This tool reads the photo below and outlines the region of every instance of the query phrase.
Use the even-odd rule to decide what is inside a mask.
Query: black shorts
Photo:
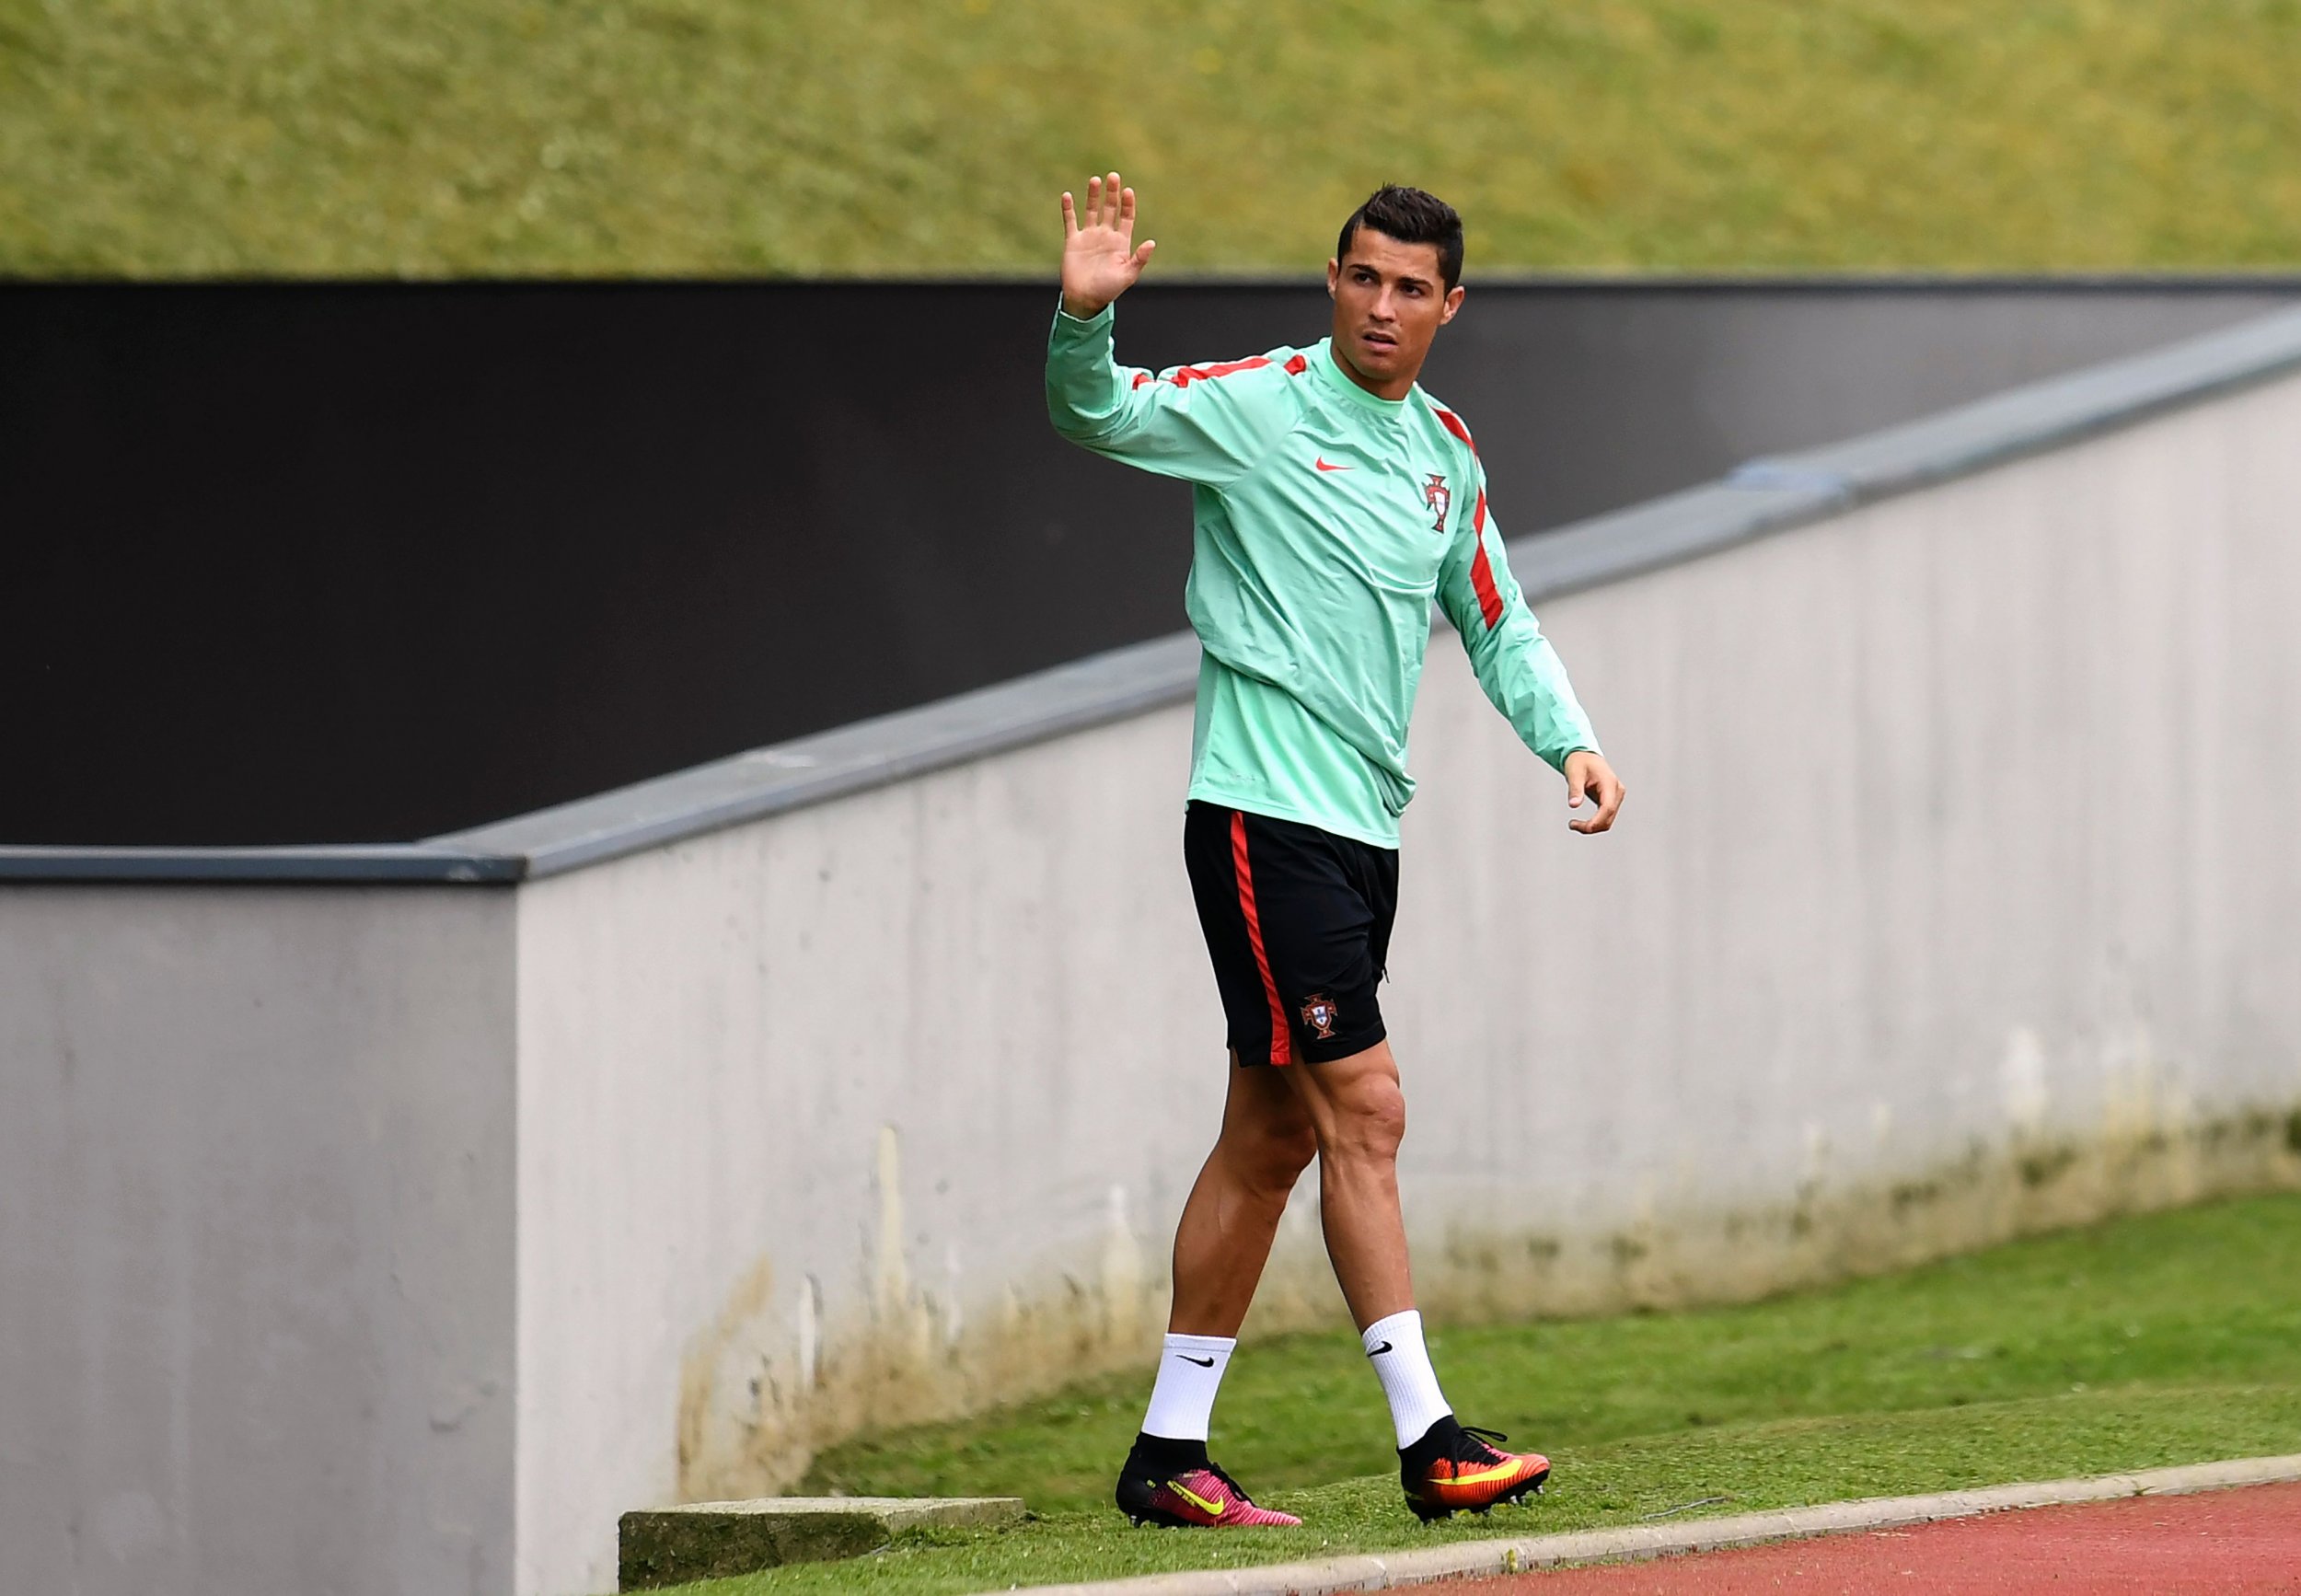
[[[1310,827],[1195,801],[1187,806],[1185,834],[1185,862],[1227,1019],[1229,1042],[1243,1065],[1325,1061],[1364,1052],[1387,1035],[1377,1000],[1395,912],[1398,853]]]

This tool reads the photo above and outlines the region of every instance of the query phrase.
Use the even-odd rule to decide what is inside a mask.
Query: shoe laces
[[[1459,1463],[1490,1463],[1498,1462],[1507,1455],[1500,1451],[1500,1444],[1508,1440],[1506,1433],[1474,1426],[1459,1426],[1457,1436],[1451,1438],[1445,1454],[1449,1461]]]
[[[1238,1502],[1253,1505],[1250,1498],[1231,1476],[1220,1465],[1209,1460],[1204,1466],[1207,1471],[1220,1479]]]

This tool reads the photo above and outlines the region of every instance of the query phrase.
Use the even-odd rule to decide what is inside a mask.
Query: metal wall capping
[[[549,876],[1189,700],[1198,665],[1196,638],[1184,632],[1084,659],[974,692],[687,769],[593,797],[415,844],[232,849],[0,848],[0,881],[500,884]],[[1511,543],[1512,566],[1532,601],[1604,584],[2122,426],[2301,368],[2301,311],[2296,309],[2030,386],[1819,450],[1748,462],[1723,480]],[[1966,279],[1906,280],[1954,289]]]
[[[410,844],[336,845],[266,848],[0,847],[0,883],[235,883],[489,885],[515,883],[530,873],[526,858],[424,842]]]

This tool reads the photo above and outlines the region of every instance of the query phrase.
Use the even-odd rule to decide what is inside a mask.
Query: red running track
[[[1853,1593],[1921,1591],[1926,1596],[2003,1596],[2006,1592],[2107,1593],[2122,1596],[2301,1592],[2301,1484],[2284,1484],[2186,1496],[2131,1498],[2106,1502],[2015,1510],[1901,1529],[1849,1533],[1634,1564],[1620,1564],[1447,1582],[1444,1596],[1687,1596],[1691,1593]]]

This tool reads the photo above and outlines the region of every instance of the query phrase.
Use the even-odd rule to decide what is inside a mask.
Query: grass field
[[[1465,209],[1477,268],[2268,267],[2301,260],[2301,0],[623,0],[552,6],[538,0],[0,0],[0,272],[145,275],[1047,272],[1056,232],[1052,194],[1112,164],[1140,185],[1162,272],[1312,268],[1348,206],[1383,179],[1423,182]]]
[[[1208,1536],[1133,1530],[1104,1505],[1109,1476],[1139,1419],[1143,1378],[1104,1381],[977,1422],[871,1437],[827,1454],[803,1489],[865,1493],[1021,1494],[1038,1517],[1019,1530],[917,1534],[870,1558],[687,1588],[698,1596],[850,1589],[953,1592],[1031,1583],[1628,1522],[1675,1509],[1705,1514],[2301,1450],[2301,1195],[2121,1220],[1887,1278],[1744,1306],[1691,1313],[1440,1331],[1433,1350],[1458,1410],[1553,1455],[1556,1478],[1536,1505],[1424,1530],[1400,1503],[1384,1412],[1354,1337],[1343,1333],[1248,1345],[1233,1364],[1216,1417],[1215,1451],[1264,1501],[1304,1516],[1303,1529]]]

